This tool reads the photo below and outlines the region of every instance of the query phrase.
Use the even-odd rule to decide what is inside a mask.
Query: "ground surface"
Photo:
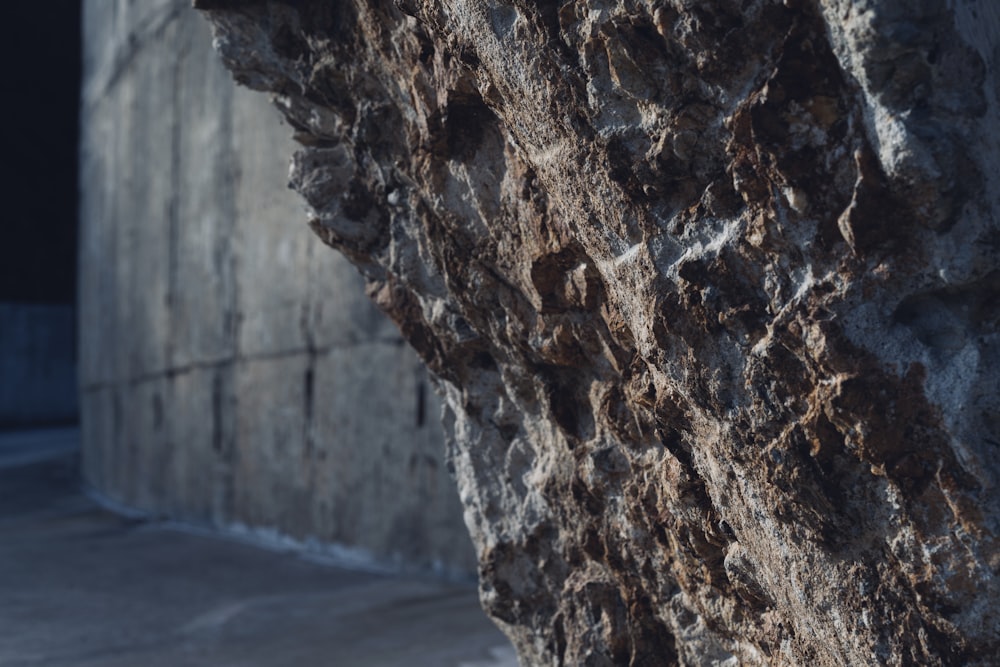
[[[79,491],[72,432],[56,431],[31,436],[0,434],[0,664],[6,667],[181,667],[188,666],[237,667],[305,666],[382,667],[511,667],[517,664],[512,649],[479,608],[475,589],[431,580],[361,573],[308,562],[293,553],[276,553],[227,540],[192,534],[156,522],[129,520],[105,511]]]

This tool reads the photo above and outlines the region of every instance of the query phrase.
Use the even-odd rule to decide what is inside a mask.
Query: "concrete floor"
[[[7,667],[326,667],[514,667],[518,664],[509,643],[480,610],[475,588],[419,578],[375,575],[309,562],[294,553],[268,551],[229,540],[185,532],[154,522],[131,520],[107,512],[80,492],[75,452],[65,439],[41,438],[50,445],[45,456],[37,455],[45,446],[0,433],[0,665]]]

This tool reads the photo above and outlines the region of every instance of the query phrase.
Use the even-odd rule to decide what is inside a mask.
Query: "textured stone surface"
[[[991,0],[950,3],[941,0],[631,1],[356,0],[337,2],[197,2],[215,26],[217,47],[239,82],[272,92],[300,142],[291,181],[314,209],[314,231],[360,266],[374,300],[392,317],[437,376],[448,407],[451,453],[480,565],[482,600],[530,665],[794,664],[991,665],[1000,649],[998,508],[1000,259],[997,67],[1000,12]]]
[[[95,0],[85,3],[85,78],[83,108],[80,307],[83,465],[88,483],[114,500],[156,515],[224,526],[236,523],[357,549],[384,564],[443,569],[467,577],[475,568],[474,554],[462,521],[461,507],[444,463],[444,435],[436,415],[441,411],[421,365],[394,325],[365,298],[362,281],[348,261],[326,250],[309,231],[300,197],[284,188],[292,140],[265,96],[237,88],[212,50],[210,28],[186,0],[139,2]]]

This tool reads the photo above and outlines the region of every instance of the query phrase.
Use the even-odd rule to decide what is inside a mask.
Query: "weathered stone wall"
[[[307,228],[300,198],[281,187],[288,177],[289,135],[265,96],[236,88],[213,52],[209,27],[185,0],[113,1],[85,1],[85,79],[83,96],[80,369],[84,469],[87,481],[104,495],[147,512],[206,523],[272,528],[289,536],[356,547],[381,560],[467,572],[473,560],[453,482],[444,463],[440,407],[414,354],[404,345],[397,328],[370,305],[354,268],[323,248]]]
[[[272,91],[301,142],[291,180],[314,209],[316,233],[359,265],[373,294],[438,376],[450,413],[455,466],[480,562],[482,599],[530,665],[994,665],[1000,646],[1000,437],[1000,98],[1000,8],[994,0],[568,0],[559,3],[494,0],[196,0],[216,26],[218,49],[240,82]]]

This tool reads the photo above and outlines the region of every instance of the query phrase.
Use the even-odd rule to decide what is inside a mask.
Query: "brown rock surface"
[[[376,302],[393,317],[439,379],[452,436],[451,455],[479,559],[483,605],[515,642],[525,665],[799,664],[990,665],[1000,649],[998,450],[1000,446],[1000,201],[999,8],[989,0],[951,4],[942,0],[682,0],[497,4],[489,0],[355,0],[340,2],[202,2],[223,57],[241,83],[272,92],[304,147],[294,158],[291,182],[314,209],[314,231],[358,265]]]

